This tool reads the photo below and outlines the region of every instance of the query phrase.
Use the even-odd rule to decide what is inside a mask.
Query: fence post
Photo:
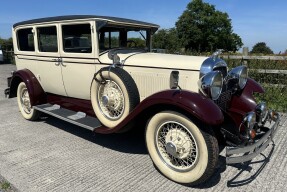
[[[248,56],[249,52],[249,51],[248,47],[243,47],[242,54],[243,58],[244,56]],[[243,59],[243,64],[247,66],[248,66],[248,63],[246,59]]]

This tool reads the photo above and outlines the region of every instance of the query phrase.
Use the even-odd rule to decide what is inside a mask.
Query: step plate
[[[44,105],[39,105],[32,107],[35,109],[42,112],[58,118],[68,122],[82,127],[88,129],[92,131],[97,128],[102,126],[102,125],[98,119],[93,117],[88,116],[81,112],[77,112],[62,108],[58,105],[46,104],[42,104]]]

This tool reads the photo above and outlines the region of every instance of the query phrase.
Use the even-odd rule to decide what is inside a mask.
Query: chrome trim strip
[[[255,143],[249,146],[243,147],[226,147],[226,164],[230,164],[241,163],[252,160],[253,158],[259,154],[265,149],[267,148],[267,147],[273,139],[273,138],[276,133],[277,132],[280,120],[280,117],[278,113],[276,113],[276,115],[277,117],[275,122],[268,132],[266,132],[264,136]],[[230,157],[232,155],[237,155],[242,153],[243,154],[242,156]],[[250,153],[245,155],[244,154],[244,153]]]

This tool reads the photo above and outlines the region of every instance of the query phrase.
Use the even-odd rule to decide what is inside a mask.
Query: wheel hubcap
[[[193,136],[189,130],[183,125],[177,122],[173,121],[169,121],[164,123],[160,125],[156,134],[156,143],[157,151],[162,160],[171,168],[175,170],[180,172],[184,172],[189,170],[193,168],[197,161],[198,157],[198,148],[195,140]]]
[[[22,107],[25,113],[30,114],[31,112],[31,106],[29,94],[27,89],[25,89],[27,88],[23,89],[23,91],[22,91],[20,100],[21,100]]]
[[[98,101],[102,114],[108,118],[108,119],[115,120],[119,119],[122,115],[124,111],[124,95],[121,89],[117,83],[113,81],[109,80],[107,80],[105,84],[100,85],[98,91]]]
[[[177,149],[176,145],[172,142],[168,142],[166,145],[166,149],[167,153],[173,156],[177,156]]]

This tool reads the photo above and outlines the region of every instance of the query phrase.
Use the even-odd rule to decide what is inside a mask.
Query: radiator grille
[[[225,111],[230,108],[230,104],[231,102],[232,96],[234,92],[233,87],[237,84],[238,80],[239,79],[230,79],[225,83],[224,83],[221,95],[220,96],[217,100],[214,101],[221,109]]]
[[[215,103],[222,109],[226,111],[230,106],[230,103],[232,95],[232,90],[225,90],[227,91],[223,92],[217,100],[215,100]]]

